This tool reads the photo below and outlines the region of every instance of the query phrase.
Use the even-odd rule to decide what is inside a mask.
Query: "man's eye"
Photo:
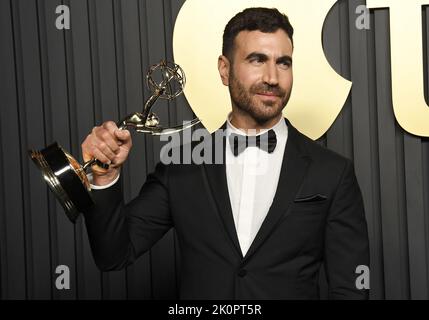
[[[264,62],[262,60],[258,58],[253,58],[255,59],[251,59],[250,62],[250,63],[255,64],[260,64]]]
[[[282,61],[279,65],[284,69],[287,69],[291,67],[291,62],[287,61],[283,62]]]

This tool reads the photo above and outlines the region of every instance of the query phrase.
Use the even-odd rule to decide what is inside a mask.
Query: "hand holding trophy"
[[[88,169],[93,165],[97,165],[104,169],[108,169],[109,165],[95,158],[91,159],[82,165],[76,160],[57,143],[53,144],[40,151],[29,151],[30,157],[41,171],[45,180],[49,187],[63,207],[68,218],[74,223],[79,215],[79,213],[93,205],[90,183],[86,174]],[[152,93],[151,97],[147,100],[141,113],[137,112],[130,115],[117,123],[119,129],[133,129],[137,132],[158,135],[170,134],[190,128],[196,124],[200,123],[200,119],[194,119],[186,124],[168,128],[160,126],[159,118],[151,110],[153,106],[158,99],[164,99],[171,100],[182,94],[186,81],[185,75],[182,69],[179,65],[169,62],[163,60],[149,69],[146,77],[148,86]]]

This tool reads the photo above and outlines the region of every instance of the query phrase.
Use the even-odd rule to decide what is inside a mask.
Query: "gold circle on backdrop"
[[[323,51],[322,42],[322,29],[326,16],[337,0],[217,0],[187,0],[183,5],[178,15],[174,29],[173,46],[175,62],[182,66],[187,76],[187,86],[184,91],[185,95],[195,114],[201,119],[203,124],[209,132],[213,132],[222,125],[231,109],[231,105],[228,88],[223,86],[217,68],[217,62],[222,49],[222,37],[225,26],[230,19],[237,13],[248,7],[264,7],[275,8],[289,16],[291,22],[295,30],[293,59],[294,85],[290,101],[284,110],[284,114],[298,130],[313,139],[318,139],[328,130],[340,112],[347,98],[351,88],[351,82],[338,75],[328,62]]]

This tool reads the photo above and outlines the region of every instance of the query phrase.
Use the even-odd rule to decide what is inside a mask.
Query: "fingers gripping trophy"
[[[118,163],[109,163],[109,157],[99,151],[97,159],[96,152],[92,152],[93,158],[82,165],[56,142],[40,151],[29,150],[30,157],[41,171],[45,181],[63,207],[68,218],[74,223],[81,212],[90,207],[94,204],[91,195],[91,188],[87,174],[90,168],[95,165],[94,172],[98,170],[106,172],[113,169]],[[165,128],[160,125],[159,118],[151,110],[158,99],[172,100],[182,94],[186,81],[184,72],[179,65],[163,60],[150,68],[146,77],[148,87],[152,94],[146,102],[142,111],[131,114],[110,128],[110,141],[101,142],[110,153],[114,156],[111,149],[121,149],[118,145],[113,144],[114,133],[126,129],[132,129],[139,133],[144,133],[154,135],[162,135],[176,133],[192,127],[201,121],[197,118],[183,125]],[[103,134],[109,136],[109,131],[104,129]],[[107,147],[108,142],[112,148]],[[125,132],[120,132],[126,137]],[[126,155],[121,160],[125,161]]]

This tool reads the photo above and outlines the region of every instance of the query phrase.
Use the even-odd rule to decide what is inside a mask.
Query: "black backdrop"
[[[0,0],[0,280],[0,299],[150,299],[173,298],[177,296],[177,276],[180,257],[173,229],[132,266],[121,272],[100,273],[93,262],[82,219],[74,226],[68,221],[28,157],[27,149],[40,148],[56,140],[80,159],[80,144],[94,125],[106,120],[115,120],[139,109],[149,94],[144,85],[144,76],[148,67],[163,58],[172,59],[172,34],[175,18],[184,0]],[[352,159],[364,195],[371,247],[371,299],[429,299],[429,140],[413,136],[403,131],[395,121],[391,99],[389,31],[389,10],[383,9],[371,11],[371,29],[362,31],[355,27],[356,7],[366,2],[358,0],[340,0],[327,17],[323,35],[325,51],[328,59],[337,72],[355,83],[343,111],[320,143]],[[130,159],[123,172],[125,196],[128,200],[135,195],[159,158],[160,141],[152,137],[140,136],[134,139],[134,148]],[[157,106],[157,113],[172,125],[194,117],[183,96],[167,107]],[[71,12],[71,30],[59,31],[55,28],[55,8],[61,3],[69,5]],[[66,264],[71,270],[71,289],[58,291],[55,287],[55,267]],[[425,81],[427,77],[427,9],[424,7]]]

